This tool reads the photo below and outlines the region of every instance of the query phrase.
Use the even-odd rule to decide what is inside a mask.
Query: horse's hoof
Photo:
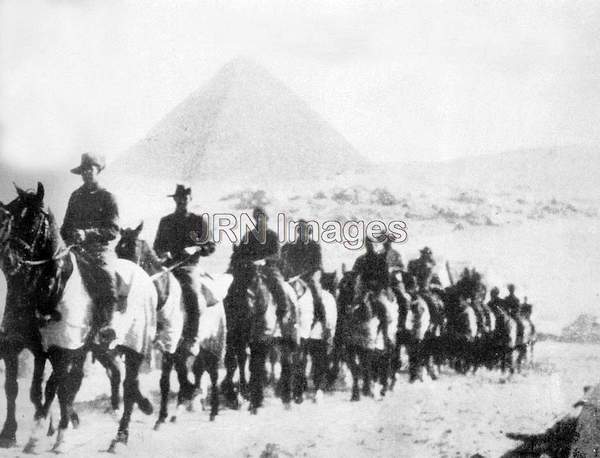
[[[120,447],[119,443],[122,446],[126,446],[128,442],[128,432],[126,431],[119,431],[117,434],[116,438],[112,440],[110,445],[108,449],[107,450],[108,453],[117,453],[117,452]]]
[[[211,422],[214,421],[215,421],[216,415],[217,414],[210,414],[209,419]]]
[[[294,397],[294,402],[297,404],[302,404],[304,399],[303,400],[303,396],[298,396]]]
[[[161,429],[161,428],[165,423],[166,417],[159,417],[156,422],[153,428],[155,432],[156,431],[157,431]]]
[[[171,424],[172,423],[176,423],[177,421],[177,416],[173,415],[170,419]]]
[[[138,402],[138,406],[139,408],[142,412],[143,413],[147,415],[151,415],[153,412],[153,407],[149,400],[146,398],[141,398]]]
[[[57,441],[54,445],[51,450],[54,454],[61,454],[66,453],[66,449],[64,441]]]
[[[360,401],[360,394],[356,392],[354,393],[353,393],[350,400],[351,402],[355,402]]]
[[[290,402],[284,402],[283,405],[283,407],[285,411],[289,411],[292,410],[292,406]]]
[[[37,438],[35,438],[31,437],[25,446],[22,451],[25,454],[37,454],[37,446],[39,442]]]
[[[77,429],[80,425],[80,421],[79,417],[77,413],[73,412],[71,415],[70,419],[72,424],[73,429]]]
[[[316,391],[313,401],[316,404],[318,404],[322,402],[324,395],[323,391],[319,389],[319,390]]]
[[[11,448],[15,446],[16,446],[16,438],[13,434],[13,436],[6,436],[0,437],[0,448]]]

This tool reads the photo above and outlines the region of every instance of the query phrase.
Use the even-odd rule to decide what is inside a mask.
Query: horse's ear
[[[137,237],[141,232],[143,228],[144,224],[144,223],[142,220],[139,225],[134,229],[134,231]]]
[[[344,264],[343,262],[341,267],[342,271],[342,274],[345,274],[347,270],[345,262]]]
[[[125,234],[125,230],[123,228],[119,228],[119,232],[121,237],[123,237]]]
[[[19,197],[23,197],[25,195],[25,191],[19,187],[16,183],[13,182],[13,184]]]
[[[44,198],[45,194],[45,190],[43,185],[40,181],[39,183],[38,181],[37,192],[36,196],[39,202],[42,202]]]

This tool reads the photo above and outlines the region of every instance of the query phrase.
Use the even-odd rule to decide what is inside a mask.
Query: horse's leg
[[[161,377],[159,382],[161,399],[159,415],[154,427],[157,431],[165,421],[168,416],[168,400],[170,392],[170,376],[174,363],[174,354],[164,352],[162,358]]]
[[[308,357],[310,342],[311,341],[303,339],[300,347],[292,350],[290,347],[291,354],[292,374],[292,388],[294,401],[298,404],[303,403],[303,396],[307,385],[306,376],[307,361]],[[283,357],[282,359],[282,375],[283,373]]]
[[[105,369],[111,385],[111,409],[115,411],[119,410],[120,404],[120,394],[121,374],[117,365],[113,357],[109,353],[100,351],[94,351],[94,357]]]
[[[219,393],[218,374],[219,360],[218,356],[210,353],[207,357],[207,368],[211,381],[211,396],[210,403],[211,401],[210,421],[214,421],[215,417],[218,415],[219,407]]]
[[[281,373],[280,377],[281,391],[281,398],[284,405],[287,409],[289,406],[291,401],[292,385],[293,350],[291,342],[282,341],[280,345],[281,351],[280,349]],[[300,399],[303,397],[300,393]]]
[[[74,428],[78,427],[80,422],[78,415],[74,410],[74,402],[76,395],[80,390],[84,375],[84,367],[87,351],[82,349],[71,357],[71,367],[67,376],[69,397],[68,401],[69,417]]]
[[[235,408],[239,407],[236,396],[233,383],[233,379],[237,366],[237,360],[236,349],[229,334],[234,331],[230,330],[227,336],[226,350],[224,358],[224,364],[226,371],[225,376],[221,384],[221,391],[223,391],[227,402],[231,407]]]
[[[49,410],[56,394],[57,387],[54,373],[53,371],[47,382],[44,393],[44,402],[42,403],[41,387],[43,376],[46,357],[42,352],[34,353],[34,374],[30,394],[31,401],[36,405],[36,411],[34,418],[34,426],[27,443],[22,452],[29,454],[33,454],[37,453],[37,446],[41,438],[44,433],[45,425]],[[47,436],[52,436],[55,431],[51,418],[47,430]],[[39,403],[39,407],[35,404]],[[38,381],[35,380],[39,377]]]
[[[338,332],[336,329],[336,336],[334,336],[334,340],[332,352],[328,362],[327,385],[327,389],[333,390],[340,371],[343,355],[341,339],[338,334]]]
[[[151,405],[148,400],[141,395],[139,388],[139,370],[143,360],[143,356],[128,349],[125,353],[125,376],[123,386],[124,406],[116,437],[112,441],[107,451],[114,452],[119,443],[126,445],[128,441],[129,433],[129,426],[134,405],[137,402],[141,410],[146,414],[151,414]],[[149,403],[150,409],[147,409],[144,400]]]
[[[373,370],[373,351],[365,348],[361,348],[360,353],[360,357],[362,369],[363,385],[362,392],[363,396],[367,396],[372,397],[373,395],[371,388],[371,378]]]
[[[206,350],[201,348],[198,355],[194,359],[192,366],[192,373],[194,377],[193,390],[191,398],[188,404],[187,408],[190,412],[194,410],[194,403],[192,402],[197,396],[202,394],[202,388],[201,386],[202,376],[207,369],[207,357],[211,354]],[[201,399],[202,407],[203,411],[205,407],[205,402],[203,398]]]
[[[237,346],[236,352],[237,354],[238,374],[239,380],[239,392],[243,398],[248,398],[248,382],[246,376],[246,365],[247,357],[246,348],[246,344],[240,342]]]
[[[57,387],[56,376],[53,370],[46,383],[44,394],[44,400],[43,413],[44,417],[47,417],[51,406],[57,393]],[[52,416],[50,416],[47,433],[48,437],[52,436],[56,432],[54,426]]]
[[[179,385],[178,402],[178,406],[192,399],[194,391],[194,385],[190,382],[188,377],[187,358],[188,356],[183,354],[179,351],[176,351],[174,357],[174,364],[178,379]]]
[[[7,404],[6,419],[2,430],[0,433],[0,447],[7,448],[14,446],[16,443],[16,432],[17,428],[16,413],[16,400],[18,393],[18,356],[22,349],[20,348],[11,348],[3,355],[5,363],[5,392]]]
[[[46,359],[46,355],[41,351],[33,351],[34,359],[34,367],[31,386],[30,389],[30,399],[35,408],[34,418],[37,419],[44,416],[44,409],[42,391],[42,386]]]
[[[256,414],[258,408],[262,406],[263,400],[263,394],[265,370],[265,362],[268,345],[262,342],[258,342],[251,344],[250,363],[250,410],[252,414]]]
[[[71,354],[67,351],[56,348],[51,348],[48,355],[52,365],[56,388],[60,409],[60,419],[58,425],[58,432],[56,440],[52,450],[57,453],[63,452],[65,447],[66,439],[66,431],[68,427],[70,419],[70,412],[69,403],[74,397],[70,391],[71,384],[68,379],[69,372],[68,368],[71,363]]]
[[[313,380],[315,391],[314,401],[318,402],[322,399],[326,381],[327,361],[327,342],[324,340],[319,340],[317,341],[313,341],[311,355],[313,367]]]
[[[357,362],[358,354],[357,349],[353,346],[346,348],[346,362],[350,370],[352,377],[353,381],[352,390],[351,401],[360,401],[360,396],[359,381],[360,369],[359,362]]]

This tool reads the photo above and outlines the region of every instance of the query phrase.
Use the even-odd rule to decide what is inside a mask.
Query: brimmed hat
[[[267,213],[264,207],[260,206],[256,206],[253,210],[253,217],[256,218],[260,214],[264,216],[264,217],[268,217]]]
[[[98,171],[99,172],[103,170],[105,166],[103,158],[98,156],[91,153],[83,153],[81,156],[81,161],[80,165],[72,169],[71,168],[71,173],[75,174],[80,175],[82,170],[93,166],[97,167]]]
[[[185,186],[181,184],[177,184],[176,187],[174,194],[168,195],[166,196],[169,197],[177,197],[190,196],[191,194],[191,187],[185,187]]]

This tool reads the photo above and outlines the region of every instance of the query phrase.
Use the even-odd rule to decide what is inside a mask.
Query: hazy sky
[[[69,164],[85,150],[99,150],[110,156],[127,149],[189,93],[205,83],[225,62],[239,56],[254,58],[287,84],[367,156],[387,160],[430,160],[527,147],[580,143],[598,145],[600,138],[600,2],[504,1],[408,2],[388,1],[180,1],[0,0],[0,80],[1,158],[12,162]]]

